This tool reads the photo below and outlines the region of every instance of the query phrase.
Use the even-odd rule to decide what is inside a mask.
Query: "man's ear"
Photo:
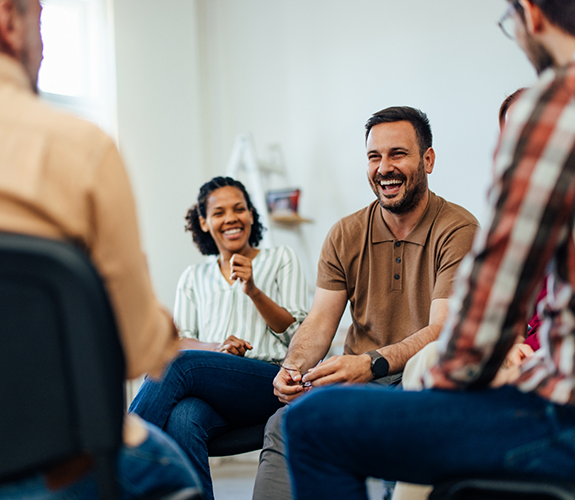
[[[23,44],[24,36],[24,26],[23,19],[12,0],[0,0],[0,50],[5,53],[15,58],[19,59]]]
[[[435,161],[435,154],[434,150],[431,146],[423,155],[423,159],[425,170],[427,174],[431,174],[433,170]]]
[[[524,13],[525,23],[528,33],[532,34],[536,34],[541,32],[544,26],[544,17],[539,6],[530,2],[529,0],[518,0],[523,9]]]

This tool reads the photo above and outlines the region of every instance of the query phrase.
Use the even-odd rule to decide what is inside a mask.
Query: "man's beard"
[[[407,177],[401,173],[389,173],[385,175],[377,173],[372,181],[376,184],[372,187],[379,201],[380,206],[384,209],[396,215],[400,215],[408,213],[414,210],[420,203],[428,189],[427,180],[423,159],[420,160],[417,170],[412,179],[412,187],[407,186]],[[380,185],[380,181],[390,180],[397,179],[402,181],[405,188],[405,193],[398,201],[386,199],[381,192]]]
[[[553,56],[545,46],[526,33],[526,46],[525,51],[528,58],[534,67],[538,75],[539,75],[548,68],[556,66],[556,62]]]

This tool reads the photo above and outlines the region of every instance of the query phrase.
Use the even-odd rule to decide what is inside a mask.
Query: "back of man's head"
[[[33,90],[37,92],[38,75],[43,56],[43,46],[40,27],[42,6],[39,0],[0,0],[0,51],[21,63],[30,81]]]
[[[21,16],[25,15],[29,8],[30,0],[0,0],[0,8],[5,12],[15,12]],[[0,51],[5,51],[7,47],[5,46],[3,37],[5,33],[0,33]],[[11,24],[7,20],[3,25],[4,28]]]
[[[367,122],[365,126],[366,130],[366,142],[372,127],[382,123],[390,123],[402,121],[409,121],[415,129],[421,156],[432,146],[432,134],[428,118],[425,113],[418,109],[406,106],[394,106],[382,110],[373,114]]]
[[[24,14],[27,10],[29,4],[29,0],[12,0],[17,9],[20,13],[20,14]]]
[[[529,0],[532,5],[537,5],[545,16],[550,22],[569,34],[575,37],[575,0]]]

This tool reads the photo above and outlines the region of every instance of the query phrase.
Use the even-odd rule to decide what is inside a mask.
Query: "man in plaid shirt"
[[[449,305],[450,312],[439,340],[439,362],[424,375],[424,392],[406,392],[364,388],[336,388],[314,391],[287,411],[288,452],[296,499],[366,498],[364,480],[368,476],[426,484],[463,476],[491,476],[504,474],[521,477],[573,480],[575,470],[575,0],[507,0],[508,10],[499,23],[506,35],[516,40],[540,75],[539,81],[515,103],[495,154],[496,179],[489,196],[489,213],[483,229],[478,232],[471,252],[461,264]],[[507,355],[519,336],[523,335],[544,275],[549,274],[547,298],[538,306],[543,319],[540,351],[510,364]]]

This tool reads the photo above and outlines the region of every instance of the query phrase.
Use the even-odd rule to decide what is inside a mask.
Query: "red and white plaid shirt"
[[[544,72],[535,86],[523,94],[514,107],[495,154],[495,182],[489,194],[489,210],[486,224],[477,233],[472,250],[461,263],[450,301],[448,318],[440,335],[439,362],[424,375],[425,386],[452,389],[484,386],[492,379],[518,335],[523,335],[544,275],[549,273],[548,296],[539,306],[543,322],[540,332],[541,349],[523,365],[521,377],[515,383],[521,391],[536,393],[555,402],[575,404],[575,78],[575,61],[565,67]]]

